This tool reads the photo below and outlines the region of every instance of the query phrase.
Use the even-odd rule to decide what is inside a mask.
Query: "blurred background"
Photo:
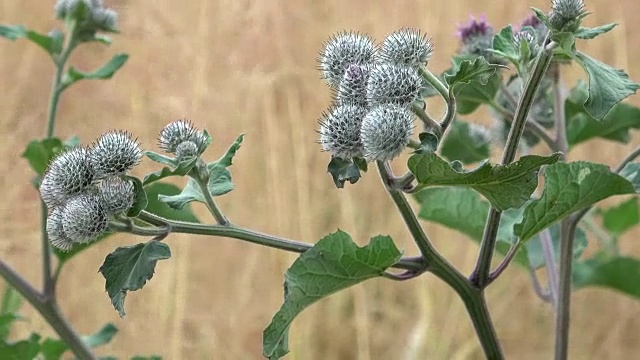
[[[409,255],[418,253],[373,170],[355,185],[336,190],[326,169],[329,158],[315,142],[318,116],[329,105],[330,92],[320,79],[315,60],[323,41],[338,30],[351,29],[369,33],[378,40],[399,27],[418,27],[431,36],[437,49],[428,67],[437,74],[446,68],[458,45],[455,33],[457,26],[468,21],[469,14],[482,15],[497,29],[530,15],[529,5],[549,10],[549,1],[474,0],[368,1],[310,0],[288,1],[106,1],[119,11],[121,32],[110,47],[91,45],[79,49],[70,63],[83,70],[93,70],[119,51],[131,54],[129,61],[111,81],[82,81],[63,94],[56,135],[65,138],[77,133],[87,143],[109,129],[125,129],[137,135],[144,147],[154,150],[158,131],[168,122],[185,116],[214,135],[208,157],[215,160],[241,132],[247,137],[231,168],[237,190],[218,199],[223,211],[237,224],[310,243],[339,228],[348,231],[360,245],[376,234],[390,234]],[[296,256],[227,239],[172,235],[168,240],[174,257],[158,263],[155,276],[141,291],[129,293],[126,300],[127,316],[121,319],[111,305],[98,269],[106,255],[118,246],[144,241],[130,236],[114,236],[67,264],[58,287],[61,308],[80,332],[89,334],[111,321],[121,330],[113,342],[99,350],[100,355],[128,356],[158,354],[167,359],[261,359],[262,331],[281,304],[283,274]],[[376,279],[325,299],[304,312],[291,327],[291,353],[287,359],[479,359],[483,357],[464,307],[453,292],[429,274],[404,284]],[[30,182],[32,171],[20,156],[28,139],[43,137],[53,67],[43,51],[24,40],[13,43],[4,40],[0,42],[0,124],[3,141],[0,146],[1,197],[5,199],[0,209],[0,254],[31,281],[40,285],[39,199]],[[609,291],[590,288],[574,294],[570,356],[575,359],[628,358],[640,350],[640,302]],[[488,302],[508,359],[550,359],[553,346],[553,315],[550,307],[535,296],[527,273],[513,266],[488,291]],[[616,67],[625,68],[632,78],[640,81],[640,43],[639,2],[628,0],[589,0],[587,26],[618,22],[620,27],[590,43],[579,43],[579,48]],[[53,2],[0,0],[0,24],[22,24],[44,33],[63,24],[53,19]],[[459,234],[430,224],[426,227],[442,253],[465,272],[471,271],[478,248]],[[617,164],[631,147],[597,140],[578,147],[570,158]],[[53,332],[29,306],[23,308],[29,321],[21,323],[14,334],[16,338],[34,330],[49,334]],[[622,240],[626,253],[640,255],[637,229]],[[135,172],[139,176],[157,168],[146,160]],[[487,114],[480,112],[466,118],[489,125]],[[574,81],[580,73],[575,67],[567,68],[567,81]],[[210,221],[207,213],[198,205],[193,207],[203,221]],[[637,95],[629,100],[640,105]]]

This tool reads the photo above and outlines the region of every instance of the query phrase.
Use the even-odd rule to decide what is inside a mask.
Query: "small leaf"
[[[23,298],[15,289],[7,284],[5,288],[0,306],[0,341],[3,341],[7,339],[10,333],[12,325],[14,321],[22,318],[18,313],[18,311],[22,305]]]
[[[117,334],[118,330],[116,326],[110,323],[109,323],[104,326],[96,333],[88,336],[83,336],[83,340],[89,347],[93,348],[104,345],[108,344],[113,338]]]
[[[99,69],[92,72],[82,72],[77,70],[73,67],[69,67],[67,74],[66,73],[62,80],[62,85],[63,89],[80,80],[87,79],[110,79],[115,73],[118,70],[124,65],[128,58],[128,54],[116,54],[109,62]]]
[[[130,176],[125,177],[134,184],[134,191],[135,193],[134,202],[132,206],[127,213],[127,217],[137,217],[140,213],[142,211],[147,207],[148,203],[147,195],[146,195],[143,183],[138,178]]]
[[[186,186],[180,193],[175,195],[171,195],[159,194],[157,199],[161,202],[164,203],[174,210],[182,210],[189,202],[197,201],[203,203],[207,203],[203,195],[197,182],[193,179],[189,178]]]
[[[194,158],[186,160],[179,162],[175,168],[165,167],[158,171],[149,174],[145,176],[143,182],[142,182],[145,186],[150,184],[161,179],[172,176],[184,176],[188,174],[197,162],[198,158],[194,156]]]
[[[235,187],[231,181],[232,179],[231,174],[227,169],[230,165],[231,167],[233,158],[236,154],[240,147],[245,134],[241,134],[228,149],[222,157],[211,163],[207,164],[207,169],[209,173],[208,189],[212,196],[219,196],[228,193]]]
[[[149,159],[153,161],[161,164],[168,165],[173,168],[175,168],[176,167],[178,163],[176,159],[160,154],[150,151],[145,151],[144,153]]]
[[[420,147],[413,152],[415,154],[424,154],[431,153],[435,152],[438,146],[438,137],[432,133],[423,132],[419,134]]]
[[[40,351],[40,346],[39,342],[41,337],[38,334],[32,333],[28,339],[18,341],[10,343],[4,341],[0,341],[0,359],[30,360],[36,358],[36,357]]]
[[[496,71],[493,75],[491,75],[487,83],[483,85],[478,82],[472,82],[463,86],[458,86],[453,89],[457,104],[457,108],[458,114],[463,115],[472,113],[483,104],[490,104],[494,99],[502,81],[502,77],[501,73]]]
[[[32,140],[27,146],[22,155],[29,163],[34,171],[40,176],[43,175],[49,163],[58,153],[62,151],[65,147],[61,140],[57,138],[48,138],[41,140]]]
[[[634,196],[628,200],[614,207],[608,209],[602,213],[604,227],[615,236],[619,236],[639,223],[640,223],[640,210],[638,204],[638,198]]]
[[[19,38],[23,38],[27,36],[26,34],[27,32],[26,28],[22,25],[16,25],[10,26],[4,25],[0,25],[0,36],[1,36],[13,41]]]
[[[613,68],[580,52],[576,52],[574,58],[584,69],[587,73],[589,78],[589,96],[584,105],[587,112],[593,117],[598,120],[602,119],[608,114],[612,107],[622,100],[636,92],[640,85],[631,81],[626,73],[622,70]]]
[[[157,182],[145,187],[145,191],[148,199],[147,211],[167,219],[188,222],[199,223],[199,221],[189,206],[184,206],[179,210],[174,210],[166,204],[158,199],[159,195],[172,196],[180,194],[180,190],[177,186],[170,184],[161,182]]]
[[[284,340],[294,318],[307,307],[325,297],[341,290],[355,285],[368,279],[380,276],[388,268],[400,259],[401,254],[389,236],[379,236],[372,238],[369,244],[363,247],[358,247],[346,233],[339,231],[320,239],[313,247],[305,252],[294,262],[285,275],[285,299],[283,304],[263,333],[263,355],[268,358],[277,358],[285,355],[288,351],[288,344]]]
[[[593,138],[599,137],[618,142],[627,143],[631,140],[630,129],[640,129],[640,108],[624,103],[619,103],[612,108],[610,112],[602,121],[598,121],[587,113],[583,105],[588,97],[588,90],[587,86],[584,82],[580,81],[571,91],[565,102],[565,116],[567,123],[567,138],[569,145],[573,146]]]
[[[434,154],[412,155],[408,162],[408,167],[422,187],[439,185],[454,186],[463,186],[470,187],[479,192],[489,200],[493,206],[502,211],[513,207],[518,208],[530,199],[531,195],[537,186],[538,180],[537,172],[541,166],[556,163],[559,159],[561,154],[557,153],[547,157],[532,155],[524,156],[516,162],[506,166],[497,165],[493,166],[487,162],[483,162],[476,168],[472,170],[456,169],[451,164]]]
[[[332,156],[331,160],[328,165],[327,171],[330,173],[333,179],[334,183],[337,188],[344,188],[344,183],[347,181],[352,184],[354,184],[359,180],[360,176],[360,170],[358,165],[353,160],[349,159],[344,159]]]
[[[541,10],[537,8],[533,7],[531,7],[531,9],[535,14],[538,19],[545,25],[547,29],[552,29],[553,27],[550,22],[550,20],[547,14]]]
[[[633,185],[621,176],[611,172],[607,166],[603,165],[580,161],[571,163],[558,163],[547,167],[544,174],[545,180],[544,190],[540,199],[530,202],[525,208],[523,221],[515,226],[515,231],[522,241],[527,241],[543,229],[571,214],[587,207],[601,200],[614,195],[634,193]]]
[[[619,24],[614,23],[610,23],[605,25],[594,28],[580,27],[574,34],[576,38],[585,39],[592,39],[611,30]]]
[[[461,62],[458,66],[454,68],[454,72],[451,74],[445,74],[444,79],[447,84],[452,87],[459,85],[469,84],[473,82],[479,83],[481,85],[486,85],[491,77],[499,66],[494,64],[490,64],[484,57],[477,57],[473,60],[466,60]]]
[[[61,47],[61,43],[59,38],[54,38],[48,35],[41,34],[32,30],[26,30],[26,38],[45,50],[48,54],[53,55],[59,54],[62,49]]]
[[[490,138],[486,136],[483,128],[477,125],[456,119],[451,126],[451,128],[444,138],[441,150],[441,155],[448,160],[458,160],[465,164],[475,163],[487,159],[490,155]]]
[[[628,163],[618,174],[626,179],[634,186],[636,193],[640,193],[640,163]]]
[[[506,59],[512,63],[517,64],[519,56],[519,52],[515,42],[514,37],[513,31],[511,25],[509,25],[504,28],[497,34],[493,37],[492,54],[502,57]]]
[[[44,357],[45,360],[57,360],[62,359],[62,355],[68,350],[68,346],[64,341],[50,338],[46,338],[42,343],[40,348],[40,352]]]
[[[487,201],[482,200],[479,194],[472,189],[459,187],[446,187],[442,188],[430,188],[424,189],[415,194],[415,197],[421,205],[419,218],[443,225],[466,235],[477,244],[481,242],[490,205]],[[513,224],[521,220],[521,210],[512,209],[503,213],[497,238],[498,242],[497,252],[504,256],[517,240],[513,234]],[[528,267],[527,253],[521,249],[516,255],[515,262],[524,267]]]
[[[573,284],[576,289],[592,286],[596,286],[603,287],[618,291],[636,298],[640,298],[640,267],[640,260],[628,257],[618,257],[608,258],[604,256],[596,257],[583,262],[579,262],[575,264],[573,274]]]
[[[171,254],[169,246],[159,241],[151,240],[151,241],[130,246],[120,247],[106,257],[104,262],[99,271],[104,277],[106,281],[105,287],[113,305],[121,317],[125,316],[124,303],[127,291],[135,291],[141,289],[147,281],[151,279],[153,275],[157,261],[170,258]]]

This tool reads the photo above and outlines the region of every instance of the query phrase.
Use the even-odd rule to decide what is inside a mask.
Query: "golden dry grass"
[[[336,31],[349,28],[371,33],[376,39],[401,26],[419,27],[433,37],[437,50],[430,68],[442,71],[457,46],[454,35],[456,25],[467,20],[468,14],[484,13],[497,28],[526,16],[528,4],[548,9],[547,0],[526,1],[337,1],[127,1],[111,2],[120,10],[122,31],[110,48],[96,45],[84,47],[72,60],[81,69],[92,69],[117,51],[132,54],[128,64],[109,82],[83,82],[63,94],[57,136],[79,135],[87,142],[108,129],[125,129],[137,134],[144,146],[153,148],[158,130],[170,120],[186,116],[214,134],[213,159],[241,132],[248,135],[232,169],[237,189],[218,201],[233,222],[280,235],[312,242],[340,227],[362,243],[378,233],[391,234],[410,255],[416,251],[373,171],[356,185],[337,191],[325,171],[328,158],[315,144],[316,119],[331,98],[315,70],[315,56],[323,40]],[[174,258],[158,264],[156,275],[143,290],[127,296],[127,316],[121,320],[110,305],[98,268],[107,253],[117,246],[142,240],[121,236],[94,247],[66,267],[58,290],[62,309],[81,333],[93,332],[105,322],[114,322],[121,330],[115,341],[100,350],[100,354],[124,357],[136,354],[161,354],[167,359],[261,359],[261,332],[281,303],[282,275],[295,256],[226,239],[178,236],[168,239]],[[291,359],[474,359],[483,357],[463,307],[454,294],[431,275],[404,284],[375,280],[328,298],[305,312],[291,328]],[[19,157],[27,139],[42,137],[52,68],[42,51],[23,41],[12,43],[0,41],[1,132],[4,140],[0,148],[1,189],[5,205],[0,208],[0,254],[34,283],[40,283],[38,194],[29,184],[32,173]],[[595,289],[580,291],[574,297],[571,356],[575,359],[628,359],[639,352],[640,302],[615,293]],[[526,273],[512,268],[488,292],[488,301],[508,359],[550,359],[553,343],[552,310],[534,296]],[[636,16],[640,6],[632,0],[588,0],[589,25],[620,21],[622,25],[612,33],[582,47],[610,64],[627,69],[633,79],[639,79],[640,31]],[[0,23],[22,23],[45,32],[55,25],[50,5],[37,0],[11,1],[0,1]],[[469,271],[478,248],[453,232],[434,226],[427,226],[439,249],[465,271]],[[588,158],[614,165],[630,147],[596,141],[579,149],[574,158]],[[52,333],[35,312],[25,309],[31,321],[19,326],[16,337],[33,330]],[[626,251],[639,254],[640,246],[633,243],[638,231],[624,238]],[[153,169],[147,161],[137,173]]]

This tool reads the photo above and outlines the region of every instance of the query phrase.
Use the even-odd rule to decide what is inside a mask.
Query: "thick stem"
[[[60,337],[68,346],[71,351],[80,359],[96,359],[91,350],[83,341],[81,337],[74,330],[65,318],[61,313],[54,298],[50,298],[43,295],[34,288],[23,278],[4,262],[0,260],[0,275],[30,303],[43,317]]]
[[[558,64],[554,64],[551,68],[553,76],[554,109],[555,125],[556,133],[555,146],[554,150],[562,152],[564,157],[566,158],[566,154],[568,150],[568,144],[566,128],[565,105],[565,96],[561,78],[561,72]]]
[[[466,308],[472,321],[474,328],[479,339],[486,359],[494,359],[499,360],[504,358],[501,347],[490,316],[482,290],[470,287],[464,288],[456,289]]]
[[[540,233],[541,246],[543,251],[543,255],[547,272],[548,285],[550,297],[550,301],[555,311],[557,309],[558,295],[558,268],[550,230],[548,228]]]
[[[532,73],[528,81],[517,108],[516,113],[507,140],[501,163],[503,165],[509,165],[515,158],[519,143],[526,125],[528,113],[533,103],[537,89],[552,59],[552,54],[543,50],[538,56]],[[492,259],[496,244],[497,229],[499,225],[502,213],[492,207],[489,211],[489,213],[483,236],[479,257],[474,270],[470,278],[478,286],[482,288],[488,284]]]
[[[560,246],[559,277],[559,286],[557,308],[556,307],[555,356],[555,360],[563,360],[568,358],[571,294],[572,271],[573,259],[573,246],[578,220],[574,217],[571,218],[561,223],[561,232],[560,236],[561,242]]]

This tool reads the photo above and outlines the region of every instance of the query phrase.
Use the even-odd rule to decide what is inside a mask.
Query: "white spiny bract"
[[[162,129],[159,136],[158,143],[161,149],[168,153],[175,154],[177,155],[177,150],[179,145],[184,142],[191,142],[195,144],[197,148],[197,155],[201,154],[205,149],[207,145],[205,135],[193,126],[193,124],[188,120],[181,120],[183,119],[171,122]]]
[[[188,160],[198,156],[198,146],[192,141],[184,141],[179,144],[176,148],[175,154],[178,161]]]
[[[555,30],[559,31],[566,30],[563,28],[571,23],[579,25],[579,18],[585,14],[585,5],[583,0],[552,0],[552,9],[549,15],[549,20],[551,25]],[[565,29],[571,31],[574,29]]]
[[[415,100],[419,98],[420,92],[423,85],[423,81],[416,69],[411,67],[388,64],[378,64],[371,69],[367,85],[367,102],[370,107],[383,104],[393,104],[401,106],[410,106]]]
[[[375,106],[366,115],[362,121],[360,136],[364,150],[364,156],[368,162],[376,160],[384,161],[391,160],[399,155],[405,148],[409,142],[414,127],[413,123],[414,117],[413,113],[406,107],[390,104]]]
[[[382,61],[388,63],[413,67],[426,66],[427,63],[433,51],[433,47],[429,40],[419,30],[415,29],[406,28],[397,30],[387,36],[381,46],[379,56]]]
[[[79,243],[88,243],[95,240],[108,229],[108,215],[106,211],[104,202],[99,194],[85,193],[74,197],[66,203],[62,212],[62,224],[64,233],[74,242]]]
[[[103,180],[100,185],[99,192],[107,215],[111,216],[120,213],[126,213],[133,205],[135,196],[133,183],[130,181],[116,176],[112,176]]]
[[[320,69],[323,77],[331,88],[336,89],[338,88],[347,68],[352,64],[363,65],[371,65],[375,62],[376,48],[374,42],[369,36],[354,32],[343,32],[335,35],[327,41],[325,43],[318,59]]]
[[[139,164],[143,155],[139,145],[129,132],[122,131],[110,131],[100,136],[96,141],[91,150],[90,155],[91,163],[96,173],[96,177],[100,179],[112,176],[125,174],[135,166]]]
[[[363,65],[351,64],[345,71],[344,76],[340,82],[339,88],[336,93],[336,101],[340,104],[352,104],[365,107],[367,107],[366,88],[371,66],[369,65]]]
[[[96,177],[94,169],[90,160],[90,150],[85,147],[75,147],[61,153],[51,161],[43,177],[40,187],[40,191],[41,197],[47,207],[52,208],[63,204],[72,197],[85,191],[88,187],[92,185]]]
[[[319,132],[320,136],[318,142],[322,147],[324,151],[331,152],[333,156],[345,159],[362,156],[362,144],[360,138],[361,123],[367,111],[366,107],[350,104],[344,105],[337,105],[333,107],[327,112],[323,113],[321,119],[319,120],[320,128]]]
[[[60,250],[64,251],[68,251],[73,247],[74,241],[68,237],[64,231],[62,222],[64,210],[64,206],[55,207],[47,217],[46,228],[47,235],[49,240],[52,245]]]

